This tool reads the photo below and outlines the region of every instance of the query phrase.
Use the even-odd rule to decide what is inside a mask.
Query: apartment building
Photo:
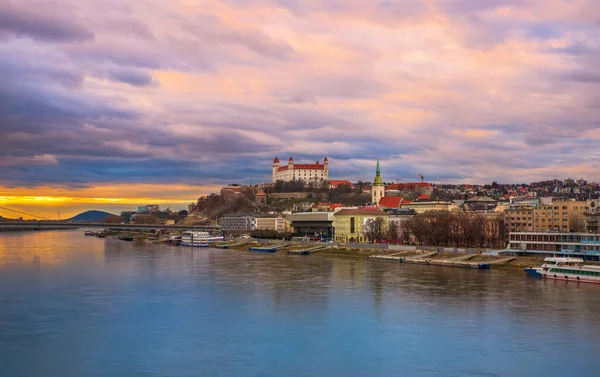
[[[585,216],[587,205],[586,201],[565,200],[563,201],[555,201],[550,204],[524,203],[520,203],[512,205],[504,211],[506,228],[510,232],[542,232],[548,230],[555,230],[563,232],[584,232],[586,224],[586,216]]]

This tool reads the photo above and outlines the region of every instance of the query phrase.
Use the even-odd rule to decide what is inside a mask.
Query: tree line
[[[368,220],[363,228],[363,232],[368,242],[415,243],[422,245],[466,247],[503,247],[505,243],[504,236],[504,222],[499,218],[492,218],[480,213],[452,212],[447,211],[431,211],[413,216],[409,219],[399,223],[392,221],[386,222],[383,217]]]
[[[459,247],[503,247],[505,242],[504,239],[504,221],[500,218],[493,218],[480,213],[476,213],[441,211],[429,211],[412,217],[404,225],[414,241],[420,245],[450,246]]]

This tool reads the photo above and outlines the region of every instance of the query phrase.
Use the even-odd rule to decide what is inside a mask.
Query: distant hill
[[[84,212],[77,215],[69,219],[69,220],[76,221],[101,221],[105,219],[106,217],[111,216],[115,216],[115,215],[107,212],[94,210],[91,210]]]

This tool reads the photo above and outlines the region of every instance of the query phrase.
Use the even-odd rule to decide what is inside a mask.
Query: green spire
[[[379,158],[377,158],[376,176],[374,180],[373,185],[379,186],[383,186],[384,184],[381,177],[380,171],[380,167]]]

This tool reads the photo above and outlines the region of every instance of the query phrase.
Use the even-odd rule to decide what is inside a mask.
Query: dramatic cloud
[[[600,78],[597,67],[600,56],[600,20],[595,3],[584,0],[394,0],[378,1],[258,0],[238,1],[142,0],[129,3],[117,0],[4,0],[0,6],[0,186],[40,188],[61,185],[75,189],[118,184],[160,184],[164,193],[179,184],[207,185],[268,181],[274,155],[308,161],[330,157],[331,178],[372,179],[375,159],[380,156],[385,179],[415,180],[420,172],[433,181],[523,181],[574,176],[600,181]]]

